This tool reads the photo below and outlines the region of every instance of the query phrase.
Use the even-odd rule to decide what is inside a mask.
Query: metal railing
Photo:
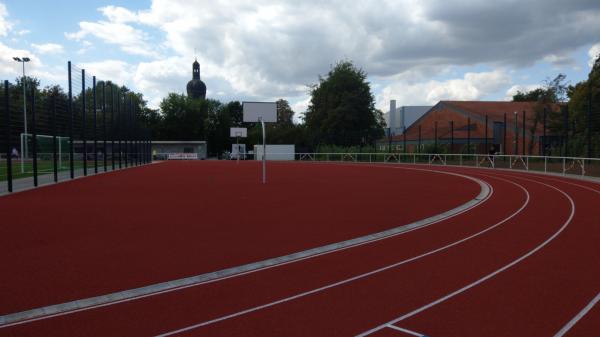
[[[594,177],[600,177],[600,158],[563,157],[553,156],[500,155],[474,154],[446,154],[424,153],[295,153],[295,161],[355,162],[385,163],[426,164],[430,165],[483,167],[501,169],[508,169],[528,171]]]

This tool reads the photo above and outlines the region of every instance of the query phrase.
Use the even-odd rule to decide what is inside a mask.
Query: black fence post
[[[527,155],[526,150],[526,112],[527,111],[523,110],[522,123],[522,153],[523,155]]]
[[[52,124],[52,133],[53,155],[53,167],[54,183],[58,182],[58,168],[57,145],[57,133],[56,110],[56,94],[52,94],[51,102]]]
[[[81,93],[82,97],[82,129],[81,134],[82,132],[83,155],[83,175],[87,177],[87,152],[86,129],[86,106],[85,83],[85,69],[81,69],[82,81],[82,89]]]
[[[592,148],[592,136],[591,138],[592,130],[592,121],[591,123],[592,115],[592,105],[593,99],[592,94],[592,82],[591,77],[588,81],[588,105],[586,123],[587,135],[586,133],[587,141],[587,156],[588,158],[592,158],[593,153]]]
[[[35,95],[35,87],[32,86],[31,91],[31,115],[32,123],[31,121],[32,138],[33,168],[33,172],[34,186],[37,187],[38,185],[38,170],[37,163],[38,165],[37,158],[37,137],[36,118]]]
[[[4,100],[3,105],[5,113],[6,131],[6,156],[7,176],[6,174],[8,191],[11,192],[13,191],[12,166],[12,156],[10,143],[11,141],[11,120],[9,104],[9,84],[8,80],[4,80]]]
[[[116,134],[115,113],[115,99],[113,89],[114,85],[111,83],[110,89],[111,101],[111,161],[112,171],[116,170],[115,169],[115,144]]]
[[[108,171],[107,170],[107,137],[106,116],[106,93],[105,86],[106,82],[104,80],[102,83],[102,110],[103,138],[103,162],[104,172]]]
[[[74,129],[74,115],[73,104],[72,81],[72,76],[71,69],[72,71],[71,61],[68,61],[68,91],[69,89],[68,98],[68,102],[69,124],[69,136],[70,140],[69,149],[69,155],[70,177],[72,179],[74,179],[74,137],[73,133]]]
[[[97,111],[96,82],[96,78],[97,77],[93,76],[93,88],[92,86],[93,94],[93,138],[94,160],[94,173],[96,174],[98,173],[97,142]]]
[[[119,169],[122,169],[122,123],[121,102],[121,95],[120,90],[117,90],[117,120],[118,134],[117,132],[118,140],[118,159]]]

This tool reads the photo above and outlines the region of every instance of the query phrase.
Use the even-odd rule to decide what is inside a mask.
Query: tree
[[[312,86],[310,90],[311,98],[305,118],[307,130],[314,145],[327,144],[346,146],[370,144],[384,135],[383,127],[374,106],[374,98],[370,89],[370,85],[366,80],[367,74],[361,69],[357,68],[349,61],[340,61],[331,69],[326,77],[319,77],[319,83]]]
[[[294,112],[291,108],[288,101],[284,99],[280,99],[276,101],[277,107],[277,124],[280,125],[293,125],[293,120]]]

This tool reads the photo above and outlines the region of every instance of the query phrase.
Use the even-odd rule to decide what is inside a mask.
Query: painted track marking
[[[453,292],[425,305],[399,317],[360,334],[356,337],[361,337],[366,336],[382,329],[388,325],[396,323],[418,314],[436,305],[464,292],[492,278],[519,263],[535,253],[544,247],[553,240],[568,227],[575,214],[575,204],[570,195],[560,189],[542,182],[537,181],[521,177],[519,179],[527,180],[533,182],[547,186],[563,194],[569,201],[571,205],[571,214],[562,226],[551,236],[539,245],[517,259],[499,269]]]
[[[95,309],[168,293],[219,281],[302,261],[320,256],[353,248],[401,235],[418,230],[457,216],[483,204],[493,195],[493,188],[483,181],[470,176],[452,172],[419,168],[388,166],[377,165],[372,167],[391,169],[398,169],[429,172],[460,177],[473,181],[480,185],[481,190],[478,196],[464,204],[446,212],[402,226],[376,233],[291,254],[284,256],[208,273],[119,292],[52,305],[0,316],[0,329],[8,327]]]
[[[419,337],[427,337],[427,336],[410,330],[406,329],[390,324],[385,327],[395,330],[400,331],[404,333]]]
[[[560,330],[553,336],[555,337],[562,337],[580,320],[600,301],[600,293],[598,293],[589,303]]]
[[[529,203],[530,199],[530,193],[521,185],[505,179],[496,177],[496,179],[502,180],[518,187],[524,191],[526,199],[519,209],[506,218],[495,224],[481,231],[442,247],[430,251],[395,263],[384,267],[333,283],[285,298],[258,306],[203,322],[192,325],[179,329],[163,333],[156,337],[170,336],[233,318],[257,311],[300,298],[317,293],[373,275],[417,260],[430,255],[443,251],[479,236],[501,225],[508,221],[523,211]]]

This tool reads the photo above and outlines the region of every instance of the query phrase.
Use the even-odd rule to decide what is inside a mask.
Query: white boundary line
[[[428,337],[424,335],[407,329],[401,328],[397,326],[391,324],[386,326],[388,328],[399,331],[404,332],[404,333],[419,337]]]
[[[560,330],[553,336],[556,337],[561,337],[567,333],[570,329],[590,311],[600,300],[600,293],[598,293],[587,305]]]
[[[495,224],[481,231],[459,240],[439,248],[427,252],[389,265],[384,267],[333,283],[314,289],[285,298],[224,316],[171,331],[158,335],[157,337],[169,336],[192,330],[198,328],[243,315],[270,307],[287,302],[326,290],[364,278],[399,266],[448,249],[485,233],[497,227],[511,219],[524,210],[530,200],[530,196],[527,190],[522,186],[509,180],[495,177],[497,179],[505,181],[521,188],[525,193],[526,199],[522,206],[516,211],[506,218]]]
[[[363,337],[382,329],[388,325],[396,323],[418,314],[436,305],[464,292],[492,278],[519,263],[544,247],[558,236],[571,222],[575,214],[575,204],[572,198],[566,193],[560,189],[542,182],[521,177],[517,177],[515,178],[526,180],[547,186],[559,192],[565,196],[571,204],[571,212],[569,217],[559,229],[551,236],[542,243],[512,262],[481,278],[451,293],[425,305],[399,317],[360,334],[356,337]]]
[[[136,300],[215,282],[293,263],[383,240],[424,228],[459,215],[481,205],[493,195],[493,189],[490,185],[479,179],[457,173],[444,171],[409,167],[380,166],[372,166],[374,167],[390,169],[399,169],[429,172],[457,176],[476,182],[481,188],[480,193],[473,199],[466,203],[446,212],[409,224],[369,235],[303,251],[275,258],[213,272],[114,293],[58,304],[0,316],[0,329],[3,328],[66,315]]]

